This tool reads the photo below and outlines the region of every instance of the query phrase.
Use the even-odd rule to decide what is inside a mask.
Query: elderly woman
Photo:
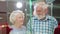
[[[26,32],[26,28],[27,27],[23,26],[24,20],[24,15],[23,11],[17,10],[15,11],[13,11],[10,15],[10,22],[14,25],[11,26],[12,30],[11,29],[10,34],[25,34]]]

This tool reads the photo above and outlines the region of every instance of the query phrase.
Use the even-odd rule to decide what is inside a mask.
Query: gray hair
[[[36,8],[37,6],[41,6],[44,12],[44,10],[50,5],[46,4],[44,3],[46,2],[39,2],[34,5],[34,10],[33,15],[36,15]]]
[[[24,16],[24,13],[22,11],[18,10],[14,11],[11,13],[9,18],[11,23],[13,24],[15,22],[15,18],[17,14],[20,14]]]
[[[35,4],[34,7],[34,11],[36,11],[36,7],[40,5],[40,7],[41,5],[43,10],[49,6],[48,4],[45,4],[45,2],[39,2]]]

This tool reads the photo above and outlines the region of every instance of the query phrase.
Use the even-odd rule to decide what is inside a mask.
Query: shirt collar
[[[43,21],[49,20],[49,16],[48,18],[49,15],[46,15],[45,19]],[[35,15],[34,20],[39,20],[37,16],[36,17]],[[41,20],[41,19],[40,18],[40,20]]]

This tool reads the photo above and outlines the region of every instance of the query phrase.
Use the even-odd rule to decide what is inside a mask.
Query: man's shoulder
[[[49,18],[47,19],[54,20],[56,21],[56,18],[52,16],[48,15],[47,17]]]

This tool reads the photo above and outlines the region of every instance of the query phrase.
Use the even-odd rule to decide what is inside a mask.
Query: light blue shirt
[[[24,26],[21,27],[23,28],[17,29],[13,26],[11,27],[12,29],[10,32],[10,34],[26,34],[26,27]]]

